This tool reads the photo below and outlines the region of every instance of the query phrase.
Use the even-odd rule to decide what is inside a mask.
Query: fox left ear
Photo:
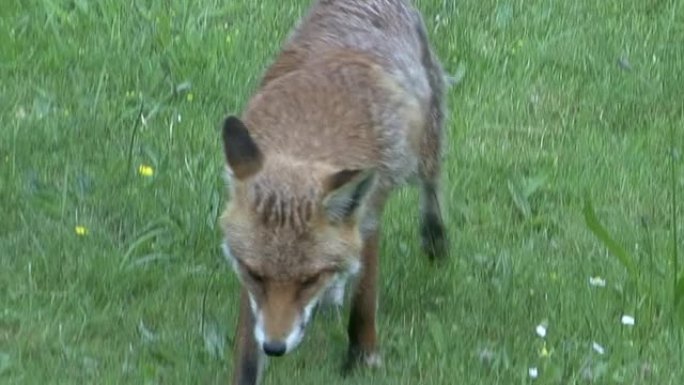
[[[252,176],[261,170],[263,163],[263,155],[249,133],[248,129],[240,119],[234,116],[229,116],[224,119],[222,133],[224,153],[228,166],[233,175],[239,180],[243,180]]]
[[[327,192],[323,200],[323,205],[330,220],[334,222],[342,221],[351,218],[357,211],[363,201],[370,191],[375,180],[376,172],[372,169],[359,169],[355,170],[343,170],[329,176],[325,182],[325,189]]]

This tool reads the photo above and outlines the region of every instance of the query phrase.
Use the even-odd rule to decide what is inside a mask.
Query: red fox
[[[447,254],[447,240],[440,201],[440,175],[446,107],[445,103],[446,75],[429,42],[424,22],[418,10],[404,0],[316,0],[281,48],[281,52],[263,76],[257,92],[251,97],[240,118],[230,115],[223,120],[222,135],[230,198],[221,219],[225,253],[241,283],[240,306],[235,343],[233,384],[259,384],[266,356],[281,356],[294,350],[300,344],[317,305],[327,300],[341,306],[347,281],[353,282],[348,329],[349,345],[345,368],[350,369],[362,364],[373,366],[381,364],[376,333],[376,314],[380,218],[389,195],[399,186],[418,184],[421,188],[421,245],[429,257],[436,258]]]

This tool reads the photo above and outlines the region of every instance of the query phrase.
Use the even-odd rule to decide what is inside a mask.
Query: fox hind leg
[[[425,135],[421,144],[421,160],[419,166],[419,172],[421,192],[420,201],[420,232],[422,249],[431,259],[444,258],[448,252],[448,241],[443,216],[443,209],[441,177],[444,122],[444,109],[441,99],[441,82],[437,89],[433,88],[433,97],[431,111],[424,131]]]
[[[421,210],[421,226],[420,224],[421,245],[424,252],[432,259],[444,258],[448,252],[447,239],[444,222],[442,217],[440,205],[441,202],[437,185],[431,181],[422,181]]]
[[[422,247],[425,253],[432,259],[445,257],[448,252],[448,245],[446,231],[443,218],[443,208],[441,196],[441,177],[442,159],[444,143],[445,117],[447,113],[445,100],[447,86],[446,75],[441,64],[431,48],[427,33],[423,22],[419,20],[415,26],[422,46],[422,56],[421,60],[431,91],[431,100],[420,150],[419,174],[421,182],[421,229]]]

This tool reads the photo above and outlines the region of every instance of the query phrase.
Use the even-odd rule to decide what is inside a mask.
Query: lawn
[[[384,368],[343,379],[339,373],[346,346],[346,312],[320,317],[296,353],[270,362],[264,384],[684,384],[684,334],[673,303],[673,243],[684,249],[684,200],[678,199],[672,216],[672,191],[684,197],[684,4],[677,0],[442,0],[417,1],[444,66],[461,81],[449,91],[448,150],[445,169],[445,196],[452,255],[447,265],[434,266],[419,252],[417,190],[408,188],[396,193],[384,215],[379,321]],[[0,18],[0,384],[223,384],[228,383],[238,282],[220,254],[217,218],[225,202],[219,123],[225,114],[239,112],[294,23],[306,8],[307,0],[120,1],[116,0],[2,0]],[[635,261],[633,275],[588,228],[582,211],[589,196],[600,221]],[[680,238],[673,242],[673,224],[678,222]]]

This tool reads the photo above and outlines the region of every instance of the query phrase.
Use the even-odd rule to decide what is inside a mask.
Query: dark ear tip
[[[240,123],[241,122],[239,118],[237,116],[230,114],[232,115],[226,115],[223,120],[224,124],[224,126],[227,125],[231,124]]]
[[[229,165],[238,179],[242,179],[254,174],[262,167],[263,157],[257,145],[253,140],[246,125],[237,117],[233,115],[229,115],[224,118],[222,130],[222,136],[225,156]]]
[[[228,115],[223,119],[222,132],[224,138],[232,134],[241,133],[248,131],[247,130],[244,124],[237,116],[233,115]]]

